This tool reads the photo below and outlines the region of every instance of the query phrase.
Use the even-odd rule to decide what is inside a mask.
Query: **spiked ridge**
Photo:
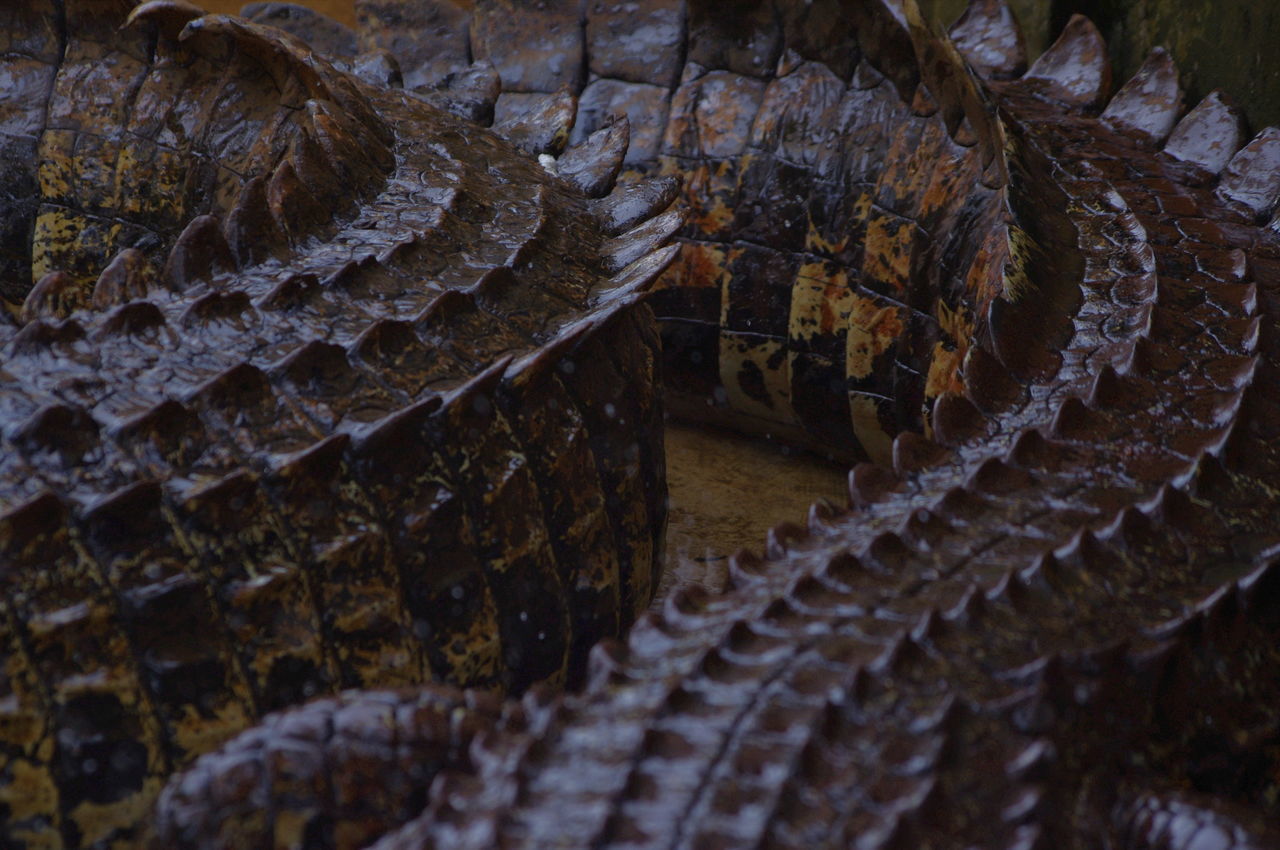
[[[20,720],[100,718],[99,739],[140,744],[148,784],[110,815],[127,824],[174,762],[217,741],[255,714],[399,657],[476,682],[503,668],[515,688],[569,656],[587,659],[583,690],[562,698],[535,684],[518,704],[446,689],[344,696],[281,715],[204,759],[165,791],[155,819],[155,846],[315,845],[393,848],[525,846],[1260,847],[1273,845],[1280,582],[1273,320],[1280,168],[1274,129],[1245,142],[1239,113],[1217,94],[1183,116],[1176,69],[1159,51],[1113,96],[1105,43],[1080,16],[1029,69],[1014,18],[1000,0],[977,0],[945,37],[928,30],[912,2],[748,3],[730,18],[715,3],[642,2],[624,16],[605,5],[361,2],[360,47],[391,50],[414,95],[367,87],[303,61],[295,42],[219,18],[194,27],[333,94],[295,110],[302,129],[283,160],[175,236],[159,295],[116,297],[151,280],[123,253],[98,275],[90,311],[65,279],[41,277],[23,327],[6,330],[20,393],[7,401],[1,473],[16,495],[0,533],[16,577],[58,562],[60,580],[6,596]],[[658,342],[632,304],[670,262],[655,294],[675,408],[798,440],[853,460],[849,509],[815,505],[806,528],[786,522],[731,561],[725,594],[682,588],[639,618],[626,643],[590,644],[645,606],[649,561],[661,538],[660,444],[633,436],[658,410],[647,390]],[[512,161],[493,177],[500,144],[471,126],[450,151],[447,179],[434,184],[409,139],[386,137],[420,101],[487,122],[542,163]],[[167,353],[184,391],[162,398],[142,371],[120,398],[92,389],[105,346]],[[133,661],[165,650],[208,660],[207,717],[197,724]],[[59,803],[54,828],[75,840],[77,777],[42,762],[39,734],[5,744]],[[439,553],[491,581],[459,584],[472,609],[419,589]],[[345,182],[370,187],[350,219],[285,217]],[[198,647],[161,646],[156,624],[176,612],[214,637]],[[90,669],[106,670],[113,709],[90,712],[70,683]],[[358,778],[394,776],[362,802],[316,767],[344,764]],[[147,571],[111,528],[122,521],[156,543]],[[415,643],[408,625],[434,616],[465,640]],[[549,645],[501,618],[516,604],[552,630]],[[180,3],[144,6],[171,29],[194,21]],[[383,545],[356,578],[339,552]],[[594,558],[579,544],[612,532],[617,555]],[[282,565],[298,551],[335,568],[294,572]],[[605,282],[587,286],[573,273],[587,255]],[[378,223],[408,217],[408,233],[390,240]],[[65,652],[83,634],[102,634],[90,654]],[[398,626],[367,615],[380,593],[387,605]],[[535,503],[542,521],[526,526],[513,512]],[[263,334],[268,320],[314,330]],[[306,515],[318,498],[341,522]],[[680,192],[690,213],[663,212]]]
[[[186,2],[82,0],[38,5],[12,19],[11,41],[54,35],[66,49],[7,54],[6,62],[31,83],[0,94],[20,114],[35,97],[44,118],[5,134],[4,160],[33,194],[4,210],[13,273],[4,277],[21,326],[5,325],[0,441],[0,640],[6,664],[0,692],[0,845],[95,846],[131,837],[167,775],[271,711],[343,688],[445,681],[518,693],[537,681],[576,682],[597,639],[618,634],[650,601],[664,512],[660,407],[654,393],[658,341],[639,297],[674,255],[661,249],[674,221],[652,205],[630,211],[626,232],[613,235],[581,190],[608,197],[627,141],[625,131],[576,152],[577,184],[557,180],[493,134],[392,88],[369,86],[332,65],[295,37],[233,16],[206,16]]]

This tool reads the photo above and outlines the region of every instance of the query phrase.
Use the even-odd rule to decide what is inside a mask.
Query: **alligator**
[[[6,352],[19,400],[4,440],[21,503],[1,534],[10,563],[8,697],[27,712],[5,723],[9,844],[103,843],[128,837],[163,776],[221,738],[277,704],[375,678],[384,637],[359,642],[324,605],[344,601],[346,574],[321,567],[292,580],[311,591],[313,657],[257,635],[253,594],[290,548],[308,558],[352,500],[364,511],[340,535],[377,522],[407,606],[439,535],[475,538],[469,558],[500,613],[458,622],[456,643],[437,643],[438,593],[405,626],[436,685],[349,691],[282,712],[193,762],[163,790],[149,826],[152,846],[471,847],[739,846],[1245,848],[1280,847],[1280,669],[1274,433],[1277,344],[1269,317],[1280,283],[1280,131],[1245,139],[1241,113],[1219,92],[1185,113],[1176,67],[1159,49],[1113,96],[1105,42],[1082,16],[1033,64],[1002,0],[975,0],[946,34],[926,26],[912,0],[572,3],[363,0],[354,39],[304,13],[278,18],[298,39],[169,0],[148,2],[128,16],[145,49],[83,10],[128,5],[82,0],[10,31],[63,42],[53,57],[28,44],[8,53],[34,76],[62,66],[70,109],[31,105],[11,143],[53,145],[8,220],[24,287]],[[723,594],[682,588],[636,619],[624,642],[607,639],[645,606],[661,522],[660,406],[652,388],[659,355],[672,411],[789,439],[851,461],[848,506],[814,505],[806,526],[778,525],[759,554],[736,554]],[[140,109],[168,111],[143,132],[83,134],[118,145],[184,130],[186,158],[227,169],[156,170],[162,191],[140,211],[119,167],[110,202],[42,196],[107,178],[53,120],[100,127],[88,77],[119,38],[116,80]],[[594,462],[599,483],[590,500],[625,554],[603,583],[622,612],[578,628],[576,602],[546,603],[561,629],[550,652],[514,624],[557,569],[504,570],[513,552],[542,565],[580,552],[568,490]],[[171,581],[206,606],[199,644],[245,639],[220,667],[244,676],[236,721],[207,716],[206,678],[186,685],[182,716],[160,697],[194,680],[165,659],[186,609],[119,585],[130,574]],[[464,365],[439,387],[420,375],[431,359],[358,363],[392,333],[428,337]],[[187,466],[129,441],[161,430],[120,413],[147,401],[144,422],[177,419],[209,435]],[[321,460],[345,507],[316,521],[288,484]],[[552,412],[576,400],[574,427],[543,425],[525,370],[556,375]],[[372,386],[431,396],[402,410],[354,405],[357,368]],[[568,471],[539,459],[565,430],[592,455]],[[418,451],[441,454],[424,485],[396,475]],[[522,532],[532,494],[567,501],[541,509],[543,535]],[[343,384],[294,377],[324,351]],[[372,318],[377,297],[406,299],[412,320]],[[550,301],[594,317],[528,323]],[[436,507],[442,488],[464,505],[425,518],[399,499]],[[452,274],[447,253],[469,271],[422,294],[405,283]],[[40,656],[59,628],[78,636],[74,653]],[[386,230],[418,217],[403,248],[388,251]],[[261,324],[247,349],[233,314]],[[493,317],[520,326],[520,357]],[[255,421],[241,411],[266,394],[276,401]],[[662,321],[660,356],[640,291]],[[122,548],[164,539],[165,557]],[[331,64],[303,46],[308,37],[336,52]],[[514,657],[483,656],[494,634]],[[86,688],[104,702],[76,713]],[[76,45],[73,22],[95,33]]]

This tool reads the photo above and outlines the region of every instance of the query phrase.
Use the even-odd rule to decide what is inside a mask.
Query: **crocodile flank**
[[[309,847],[321,848],[776,847],[1242,850],[1280,846],[1280,381],[1280,218],[1280,131],[1246,135],[1243,116],[1221,92],[1186,110],[1177,70],[1163,49],[1114,92],[1105,42],[1080,15],[1034,63],[1004,0],[974,0],[946,34],[926,26],[913,0],[474,0],[359,0],[356,33],[299,7],[255,3],[244,18],[202,14],[182,0],[52,0],[32,7],[9,3],[3,150],[4,348],[0,467],[4,663],[0,701],[0,846]],[[665,511],[661,421],[664,405],[678,415],[790,440],[851,463],[848,506],[814,505],[806,527],[784,523],[732,559],[724,592],[680,588],[648,612]]]
[[[403,92],[360,82],[281,31],[178,4],[76,0],[6,6],[4,165],[5,291],[15,314],[1,329],[0,413],[0,648],[0,815],[5,847],[89,846],[127,835],[142,818],[168,774],[273,710],[340,689],[441,681],[518,693],[537,681],[563,684],[579,675],[591,644],[624,628],[649,603],[664,516],[661,408],[655,395],[658,339],[640,292],[675,250],[658,251],[646,206],[620,221],[612,198],[591,199],[488,130]],[[607,154],[582,156],[585,176],[619,169]]]

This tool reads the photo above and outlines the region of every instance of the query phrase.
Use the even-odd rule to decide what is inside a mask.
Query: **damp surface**
[[[715,591],[724,587],[728,558],[744,545],[758,553],[763,551],[769,529],[786,520],[803,526],[809,506],[822,498],[842,507],[846,502],[846,467],[766,440],[746,437],[722,430],[668,422],[666,444],[670,511],[666,536],[665,567],[655,604],[659,604],[672,587],[693,582]]]

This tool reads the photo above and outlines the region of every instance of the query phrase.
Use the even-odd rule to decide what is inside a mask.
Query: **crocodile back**
[[[574,139],[585,138],[616,115],[627,115],[633,132],[623,179],[652,174],[679,176],[690,217],[681,235],[679,259],[657,285],[652,303],[662,323],[668,405],[681,416],[782,438],[845,460],[888,459],[892,438],[901,430],[925,431],[936,398],[961,389],[961,365],[994,300],[1013,287],[1004,270],[1026,246],[1009,205],[1002,127],[958,54],[940,41],[922,66],[910,31],[923,25],[888,5],[831,3],[743,3],[728,15],[723,4],[656,1],[634,5],[566,4],[538,11],[522,3],[479,3],[472,14],[448,2],[421,4],[370,2],[361,5],[364,43],[399,50],[408,80],[443,72],[442,55],[492,62],[504,85],[494,109],[500,118],[564,87],[579,94]],[[419,33],[416,45],[405,45],[404,27]],[[932,88],[918,85],[926,72],[934,77]]]
[[[155,846],[266,843],[359,847],[393,826],[378,848],[527,846],[1262,847],[1275,845],[1277,634],[1273,338],[1280,152],[1273,129],[1242,145],[1240,115],[1216,95],[1183,116],[1176,69],[1160,51],[1113,96],[1105,44],[1085,18],[1072,19],[1057,44],[1028,68],[1006,6],[977,0],[947,38],[928,31],[911,2],[549,4],[519,0],[408,3],[374,0],[361,5],[364,46],[396,51],[416,98],[487,119],[562,177],[547,179],[529,159],[502,167],[503,191],[559,198],[585,150],[607,150],[627,177],[680,175],[693,216],[655,301],[668,316],[664,366],[686,410],[741,409],[751,428],[807,439],[853,459],[849,508],[814,507],[807,527],[779,525],[760,556],[734,557],[725,594],[679,591],[636,623],[625,644],[597,644],[581,692],[558,698],[539,688],[507,706],[451,691],[353,693],[287,713],[203,759],[165,791],[155,822]],[[482,568],[537,562],[538,538],[487,493],[530,494],[506,445],[543,421],[533,406],[474,403],[496,374],[555,359],[537,354],[482,370],[364,431],[335,429],[354,480],[385,515],[453,552],[470,533]],[[544,229],[553,288],[577,256],[601,256],[604,268],[642,263],[636,286],[662,271],[650,253],[680,223],[674,213],[641,224],[627,209],[658,210],[672,182],[617,190],[580,230],[571,225],[576,194]],[[612,391],[600,417],[619,427],[656,415],[647,384],[618,380],[629,368],[656,370],[655,341],[636,311],[619,344],[600,335],[568,372]],[[587,426],[611,529],[641,552],[662,510],[652,490],[607,487],[605,453],[643,477],[647,443]],[[415,477],[403,502],[385,481],[421,466],[412,435],[436,428],[486,446],[446,463],[458,502],[478,511],[472,523],[420,521],[438,477]],[[11,538],[28,548],[81,539],[84,520],[58,524],[68,498],[36,493]],[[277,384],[276,367],[240,365],[181,410]],[[236,502],[265,453],[241,447],[248,473],[213,485],[210,511]],[[417,100],[376,86],[367,96],[394,129]],[[197,538],[202,517],[161,492],[183,541]],[[77,409],[63,404],[36,433],[81,433]],[[335,402],[312,390],[286,399],[314,422]],[[38,760],[54,739],[34,737],[24,776],[66,776]],[[32,310],[57,311],[65,279],[27,295]],[[487,179],[497,155],[480,146],[456,157]],[[236,448],[245,414],[207,424]],[[506,273],[486,278],[470,297],[513,291]],[[385,771],[376,794],[381,820],[353,799]],[[492,326],[463,324],[478,345],[504,345]],[[309,306],[307,281],[295,279],[278,297]],[[67,324],[43,320],[13,338],[49,337]],[[427,315],[472,315],[443,293]],[[34,676],[43,719],[61,695]],[[78,812],[77,784],[63,783],[58,812]],[[617,594],[627,611],[644,595],[634,579]],[[634,138],[626,154],[623,127],[606,113],[628,112]],[[62,815],[54,829],[75,839],[80,818]],[[618,492],[636,493],[631,513],[612,513]],[[216,546],[270,545],[261,532]],[[345,319],[332,311],[317,321],[339,335]],[[339,782],[326,778],[334,764],[355,765]],[[630,332],[649,359],[628,360]]]
[[[228,16],[203,16],[184,3],[78,0],[8,7],[5,104],[2,161],[17,177],[4,209],[8,297],[0,387],[0,657],[0,806],[5,846],[82,846],[121,838],[140,820],[166,775],[271,711],[340,689],[444,681],[517,693],[536,682],[579,677],[590,645],[621,630],[650,602],[665,513],[657,337],[638,294],[672,257],[660,250],[623,262],[637,237],[605,234],[586,198],[487,130],[401,93],[361,84],[291,36]]]
[[[1273,843],[1274,737],[1276,598],[1276,529],[1267,482],[1274,474],[1269,291],[1276,286],[1274,212],[1280,185],[1273,129],[1242,145],[1240,116],[1216,93],[1184,116],[1176,69],[1161,51],[1112,96],[1105,46],[1088,20],[1075,17],[1052,50],[1027,68],[1003,3],[974,2],[948,46],[919,28],[910,3],[843,3],[811,45],[793,21],[823,4],[643,5],[647,24],[667,12],[685,28],[655,29],[679,46],[648,69],[663,78],[630,80],[625,49],[597,59],[591,45],[627,31],[602,3],[564,11],[555,49],[574,44],[585,103],[593,86],[641,94],[702,84],[711,91],[640,110],[661,117],[653,161],[675,158],[697,197],[681,255],[752,250],[753,232],[780,236],[782,256],[813,226],[811,190],[822,167],[792,168],[809,136],[771,138],[770,88],[789,116],[825,115],[813,124],[853,132],[843,156],[859,156],[858,132],[870,133],[881,168],[841,189],[848,203],[875,189],[870,213],[835,220],[866,231],[847,286],[830,287],[839,299],[867,284],[874,223],[897,211],[919,216],[927,193],[910,179],[940,151],[982,148],[981,114],[998,125],[1005,170],[961,181],[979,209],[948,199],[955,229],[919,226],[893,257],[941,257],[935,285],[990,260],[999,270],[951,303],[966,319],[967,352],[928,409],[929,436],[892,432],[850,476],[851,510],[815,508],[807,528],[777,527],[763,556],[735,557],[725,595],[679,592],[634,627],[625,646],[599,647],[585,692],[507,716],[439,783],[423,816],[377,844],[377,848],[521,846],[1195,847],[1263,847]],[[796,275],[761,264],[750,286],[719,258],[674,266],[656,303],[675,304],[676,382],[691,375],[712,406],[733,397],[724,358],[742,336],[729,311],[765,305],[775,355],[759,372],[794,394],[794,338],[778,328],[796,313]],[[830,103],[868,90],[867,126],[838,122]],[[470,44],[482,45],[486,14],[518,20],[520,4],[477,3]],[[956,50],[986,75],[975,111],[970,86],[946,60]],[[961,233],[969,244],[952,254],[932,238]],[[714,279],[703,302],[683,290]],[[775,285],[785,296],[735,300]],[[999,192],[998,215],[981,212]]]

